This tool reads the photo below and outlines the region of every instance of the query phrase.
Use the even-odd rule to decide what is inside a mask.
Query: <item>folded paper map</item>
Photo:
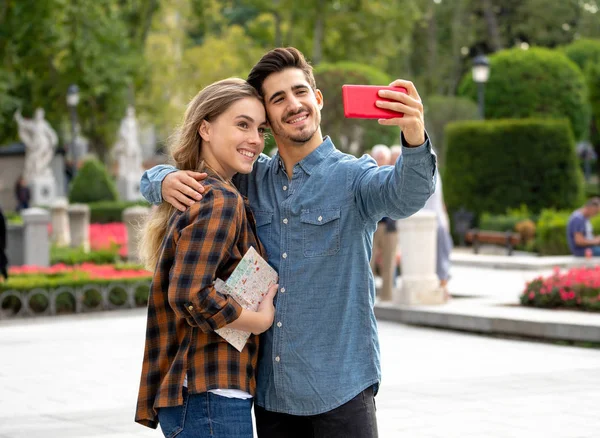
[[[252,246],[244,256],[231,275],[225,282],[220,279],[216,279],[215,284],[215,289],[220,293],[229,295],[245,309],[253,311],[257,310],[260,303],[270,287],[278,282],[278,274],[258,253]],[[223,328],[214,331],[226,340],[239,351],[241,352],[250,336],[249,332],[228,328]]]

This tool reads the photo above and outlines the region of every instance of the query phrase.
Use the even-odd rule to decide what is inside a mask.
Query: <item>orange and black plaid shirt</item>
[[[258,350],[258,337],[252,334],[243,350],[239,352],[213,331],[235,321],[241,313],[241,306],[230,297],[218,293],[214,288],[215,278],[226,281],[251,245],[266,259],[266,254],[257,237],[254,217],[247,203],[235,188],[218,179],[209,177],[206,181],[207,190],[202,200],[183,212],[176,212],[170,220],[152,282],[149,300],[144,358],[135,421],[152,428],[157,428],[157,408],[183,405],[182,388],[187,373],[189,393],[199,393],[214,389],[238,389],[254,395],[256,387],[255,374]]]

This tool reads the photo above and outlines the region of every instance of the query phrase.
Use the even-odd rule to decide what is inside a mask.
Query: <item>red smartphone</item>
[[[378,91],[383,89],[407,93],[407,90],[403,87],[378,86],[366,85],[342,85],[342,93],[345,118],[374,119],[386,119],[403,117],[403,113],[377,107],[376,100],[387,101],[392,101],[378,96]]]

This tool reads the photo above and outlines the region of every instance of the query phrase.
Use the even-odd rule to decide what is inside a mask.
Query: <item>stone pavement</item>
[[[381,322],[380,327],[383,380],[382,387],[376,399],[380,438],[442,438],[597,438],[600,430],[600,350],[491,338]],[[132,423],[141,365],[145,327],[145,311],[138,309],[93,314],[16,320],[0,322],[0,438],[93,438],[158,437],[162,434]]]

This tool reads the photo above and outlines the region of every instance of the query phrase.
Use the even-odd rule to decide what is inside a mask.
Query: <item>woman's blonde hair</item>
[[[250,97],[262,100],[256,90],[244,80],[236,78],[231,78],[216,82],[206,87],[197,94],[188,105],[184,117],[183,123],[170,138],[169,142],[170,158],[176,168],[182,170],[202,171],[205,166],[200,156],[202,140],[198,131],[203,120],[211,121],[218,117],[237,101]],[[154,210],[144,225],[139,246],[139,252],[140,258],[146,269],[153,271],[158,261],[161,246],[167,232],[167,225],[170,218],[176,209],[167,202],[164,202]]]

